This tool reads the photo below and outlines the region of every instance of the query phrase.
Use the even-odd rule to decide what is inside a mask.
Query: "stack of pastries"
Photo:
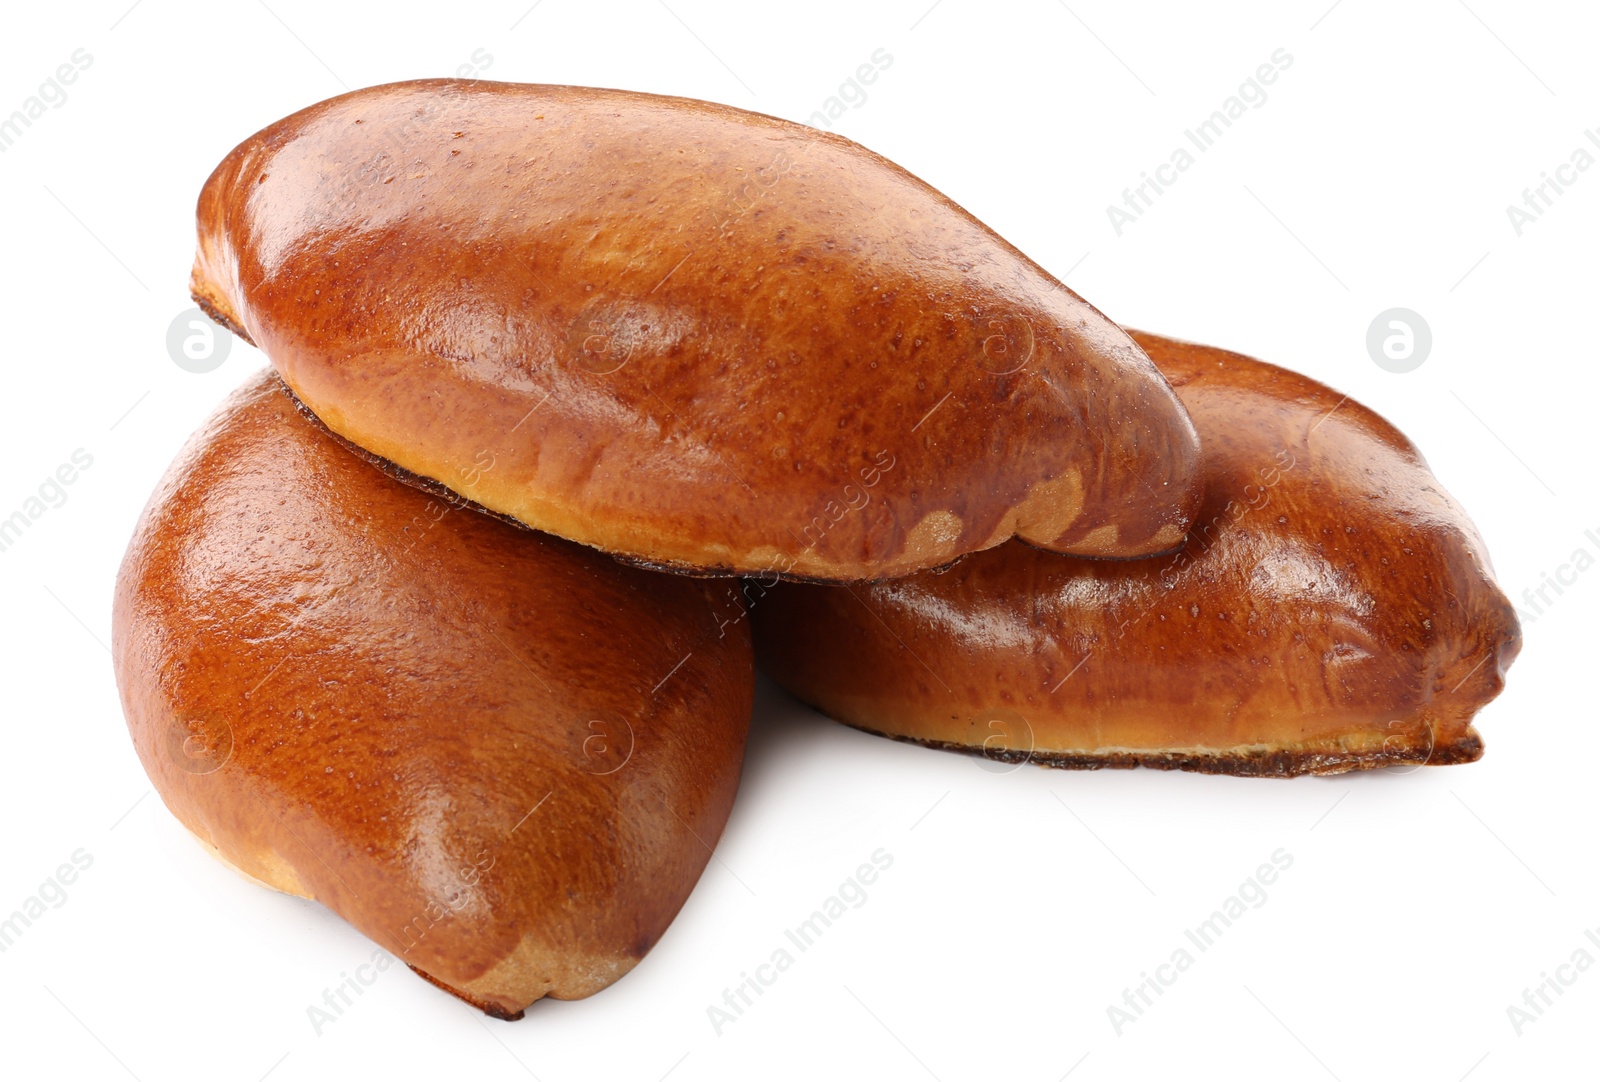
[[[703,871],[735,799],[757,667],[834,719],[899,740],[1063,768],[1146,766],[1278,777],[1479,758],[1474,713],[1498,693],[1521,639],[1476,530],[1404,436],[1370,410],[1305,377],[1241,355],[1122,329],[946,197],[892,163],[843,138],[721,105],[600,89],[428,80],[360,90],[310,107],[252,136],[228,155],[202,188],[192,292],[200,306],[272,362],[231,396],[180,453],[142,513],[119,575],[114,607],[115,669],[134,746],[169,810],[219,858],[260,883],[323,903],[432,982],[496,1017],[516,1017],[535,999],[589,996],[627,972],[661,936]]]

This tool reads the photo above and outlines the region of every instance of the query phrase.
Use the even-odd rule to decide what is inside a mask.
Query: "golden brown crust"
[[[1134,332],[1183,399],[1204,441],[1207,496],[1194,530],[1175,556],[1114,564],[1073,559],[1013,543],[968,558],[947,571],[865,586],[747,586],[761,665],[799,698],[856,727],[920,743],[965,749],[1002,760],[1078,768],[1137,766],[1267,776],[1327,773],[1405,763],[1458,763],[1478,759],[1483,745],[1470,720],[1498,691],[1521,642],[1514,609],[1495,585],[1479,536],[1461,508],[1443,491],[1412,444],[1375,413],[1307,378],[1240,355]]]
[[[361,90],[305,109],[245,141],[216,169],[200,196],[193,294],[209,312],[263,348],[290,386],[334,432],[407,470],[459,490],[461,474],[493,460],[473,498],[536,527],[657,567],[837,580],[875,579],[940,565],[1016,535],[1051,549],[1112,558],[1170,549],[1186,531],[1199,499],[1197,438],[1174,394],[1130,337],[1064,286],[930,186],[850,141],[782,120],[686,99],[582,88],[433,80]]]
[[[593,993],[627,972],[661,935],[702,872],[734,798],[753,691],[748,635],[700,581],[641,573],[584,548],[445,503],[382,476],[300,417],[276,378],[266,372],[235,394],[182,451],[141,516],[118,579],[113,628],[116,671],[133,742],[150,777],[176,817],[238,871],[278,889],[317,899],[428,978],[494,1015],[512,1017],[541,995],[572,999]]]

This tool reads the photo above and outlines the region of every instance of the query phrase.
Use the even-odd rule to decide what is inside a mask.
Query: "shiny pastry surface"
[[[321,902],[427,978],[493,1014],[512,1017],[537,998],[591,995],[626,973],[658,940],[695,885],[726,820],[737,787],[754,686],[747,627],[728,618],[708,582],[632,569],[592,550],[496,520],[385,477],[305,417],[267,370],[233,395],[181,452],[143,513],[119,574],[114,612],[114,662],[128,725],[141,761],[169,810],[223,860],[264,884]]]
[[[1014,542],[967,558],[950,569],[862,587],[747,582],[760,664],[795,695],[848,724],[899,738],[1070,767],[1145,766],[1243,774],[1294,775],[1405,763],[1457,763],[1479,758],[1483,745],[1471,719],[1499,690],[1521,643],[1515,610],[1496,586],[1480,535],[1407,438],[1371,410],[1308,378],[1238,354],[1134,332],[1183,399],[1201,435],[1206,469],[1206,502],[1183,548],[1173,556],[1118,563],[1077,560]]]
[[[700,573],[774,573],[794,579],[873,580],[942,564],[1016,536],[1053,550],[1114,558],[1172,550],[1187,531],[1200,497],[1197,436],[1171,388],[1123,330],[950,200],[893,163],[843,138],[770,117],[687,99],[588,88],[432,80],[364,89],[312,106],[247,139],[220,164],[200,196],[193,295],[210,313],[259,345],[295,392],[334,432],[417,475],[454,487],[461,472],[493,460],[472,497],[541,529],[647,564]]]

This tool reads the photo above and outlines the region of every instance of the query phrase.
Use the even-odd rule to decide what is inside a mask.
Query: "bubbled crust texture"
[[[581,998],[624,975],[659,938],[700,875],[732,805],[749,718],[753,681],[748,634],[711,599],[708,583],[632,570],[592,551],[449,505],[382,475],[301,416],[275,376],[265,372],[231,397],[181,453],[142,514],[119,576],[114,613],[114,662],[130,730],[142,763],[173,814],[229,863],[270,886],[319,900],[400,959],[493,1014],[513,1015],[538,997]]]
[[[433,80],[360,90],[299,112],[242,143],[219,166],[200,195],[193,294],[208,311],[260,345],[297,395],[335,432],[414,473],[454,487],[481,456],[497,462],[473,498],[539,528],[646,563],[709,573],[771,571],[790,578],[875,579],[938,565],[1017,535],[1049,549],[1116,558],[1176,547],[1200,500],[1197,436],[1169,386],[1123,331],[959,207],[899,167],[845,139],[790,122],[691,100],[595,89]]]
[[[758,656],[766,670],[798,696],[845,722],[900,738],[1071,767],[1146,766],[1244,774],[1295,775],[1408,762],[1460,763],[1482,754],[1472,716],[1498,693],[1521,640],[1513,608],[1494,583],[1481,540],[1463,511],[1441,488],[1412,444],[1377,414],[1309,379],[1238,354],[1135,333],[1181,396],[1204,441],[1207,497],[1194,531],[1175,556],[1112,564],[1063,557],[1014,543],[970,557],[949,570],[856,589],[785,584],[753,594]]]

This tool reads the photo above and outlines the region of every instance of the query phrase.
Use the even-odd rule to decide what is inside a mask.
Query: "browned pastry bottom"
[[[191,290],[191,297],[205,314],[214,321],[251,346],[255,346],[255,343],[247,331],[226,311],[207,294],[197,290]]]
[[[418,967],[407,963],[407,967],[414,973],[426,981],[488,1015],[503,1021],[519,1021],[525,1016],[525,1010],[521,1009],[510,1011],[494,1001],[471,995],[436,978]]]
[[[1060,769],[1086,770],[1143,768],[1250,777],[1288,778],[1311,775],[1321,776],[1407,765],[1454,765],[1474,762],[1482,757],[1484,746],[1479,734],[1472,727],[1451,744],[1427,749],[1396,747],[1349,753],[1279,749],[1258,751],[1221,750],[1204,754],[1195,751],[1070,754],[956,743],[882,732],[846,721],[849,727],[902,742],[935,749],[968,754],[1004,763],[1022,765],[1029,763]]]

